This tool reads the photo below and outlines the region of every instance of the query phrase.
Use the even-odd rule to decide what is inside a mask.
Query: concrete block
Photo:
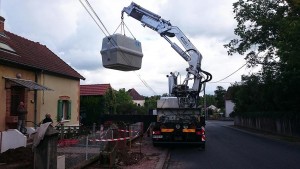
[[[102,58],[102,63],[105,68],[113,69],[122,71],[126,71],[139,70],[141,67],[143,54],[142,52],[141,43],[138,41],[120,34],[114,34],[103,39],[101,52]]]

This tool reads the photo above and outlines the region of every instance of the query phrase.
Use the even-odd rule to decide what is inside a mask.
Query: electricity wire
[[[94,21],[97,25],[100,30],[106,35],[104,36],[108,36],[106,34],[99,24],[94,17],[82,2],[83,1],[79,0],[82,5],[88,13],[90,16]]]
[[[235,71],[224,78],[214,82],[208,82],[211,83],[218,83],[228,78],[239,71],[241,69],[248,64],[247,63],[247,62]]]
[[[109,32],[100,18],[95,11],[91,5],[88,1],[89,0],[85,0],[86,3],[90,9],[96,17],[99,22],[100,22],[102,26],[105,30],[106,31],[104,31],[94,17],[84,4],[83,4],[81,0],[79,0],[82,5],[89,14],[94,21],[98,26],[102,32],[103,32],[105,36],[111,36]],[[135,72],[135,73],[143,84],[156,95],[158,94],[148,85],[148,84],[140,75]],[[126,57],[126,56],[122,50],[121,51],[122,57],[124,61],[128,64],[132,64],[131,63]],[[111,43],[114,47],[119,48],[117,45],[117,44],[113,38],[109,39],[111,40],[115,43]],[[131,32],[125,24],[123,23],[129,31],[134,38],[135,40],[135,38]],[[125,35],[125,31],[124,29],[124,33]]]
[[[208,82],[211,83],[219,83],[224,80],[228,78],[239,71],[241,69],[248,64],[248,60],[247,62],[235,71],[224,78],[215,82]],[[258,55],[262,52],[259,52],[254,56],[258,57]],[[264,57],[268,54],[266,52],[265,55],[264,53],[262,57]],[[253,68],[252,69],[253,71]]]

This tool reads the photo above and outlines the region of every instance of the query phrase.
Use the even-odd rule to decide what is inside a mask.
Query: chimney
[[[4,26],[5,18],[1,16],[0,17],[0,33],[4,33]]]

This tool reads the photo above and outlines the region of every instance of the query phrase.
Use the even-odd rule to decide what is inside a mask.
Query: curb
[[[260,137],[266,138],[268,139],[280,141],[284,141],[286,142],[300,145],[300,138],[296,137],[286,136],[278,135],[271,133],[267,133],[269,132],[264,133],[264,131],[257,131],[257,132],[254,130],[250,131],[248,131],[252,129],[247,130],[247,128],[245,128],[245,129],[232,126],[223,126],[229,128],[230,128],[234,130],[240,131],[248,134],[254,135]],[[297,140],[298,141],[291,141],[285,138],[289,138]]]
[[[168,161],[170,156],[170,154],[168,150],[165,150],[163,154],[161,156],[158,162],[155,167],[155,169],[165,169],[167,166]]]

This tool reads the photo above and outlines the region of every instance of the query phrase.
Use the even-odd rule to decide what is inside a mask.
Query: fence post
[[[131,147],[132,135],[132,125],[130,125],[129,128],[129,134],[130,146],[129,147],[131,151]]]
[[[93,123],[93,135],[95,135],[96,131],[96,123]]]
[[[57,167],[57,150],[58,136],[58,132],[50,125],[47,129],[45,135],[44,134],[44,139],[40,141],[40,142],[34,150],[34,169],[56,169]]]
[[[88,149],[87,151],[88,147],[88,134],[86,137],[86,161],[88,158]]]
[[[61,135],[60,133],[61,137],[60,139],[62,139],[60,140],[64,139],[64,123],[59,124],[61,125]]]

